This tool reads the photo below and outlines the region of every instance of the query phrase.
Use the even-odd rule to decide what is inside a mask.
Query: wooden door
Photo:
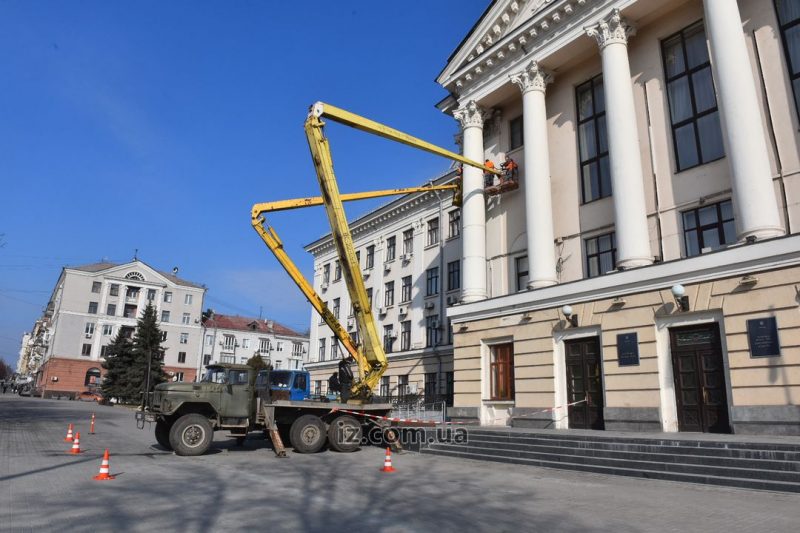
[[[670,340],[678,415],[679,431],[692,432],[730,433],[725,374],[718,325],[713,323],[702,325],[670,329]]]
[[[565,341],[565,355],[568,401],[570,403],[586,400],[587,401],[568,407],[569,421],[569,429],[604,429],[603,408],[603,394],[600,337],[585,338]]]

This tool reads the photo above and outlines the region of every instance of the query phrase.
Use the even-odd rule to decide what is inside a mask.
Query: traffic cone
[[[382,467],[381,471],[384,472],[395,472],[395,470],[392,465],[391,455],[391,451],[387,446],[386,451],[386,452],[383,469]]]
[[[76,432],[72,447],[69,453],[72,454],[79,454],[83,452],[80,448],[80,433]]]
[[[65,442],[73,442],[73,424],[70,423],[68,427],[68,431],[66,436],[64,439]]]
[[[95,415],[93,412],[91,418],[90,430],[89,434],[95,434],[94,429],[95,419]]]
[[[98,475],[92,479],[99,480],[108,480],[115,479],[115,476],[109,474],[110,469],[109,462],[109,453],[108,449],[106,449],[103,457]]]

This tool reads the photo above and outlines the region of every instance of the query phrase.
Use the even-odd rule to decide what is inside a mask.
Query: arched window
[[[96,387],[100,385],[101,372],[99,368],[91,367],[86,373],[84,385],[91,387]]]
[[[126,274],[125,279],[127,279],[139,281],[143,281],[145,280],[144,276],[140,273],[136,271],[133,271]]]

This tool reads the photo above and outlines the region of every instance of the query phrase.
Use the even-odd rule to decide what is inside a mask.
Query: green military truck
[[[370,404],[358,405],[310,399],[310,381],[308,372],[299,370],[256,371],[249,366],[232,364],[209,365],[201,381],[192,383],[175,382],[159,384],[136,413],[137,424],[143,429],[146,422],[155,422],[155,439],[162,446],[182,456],[202,455],[209,449],[215,431],[228,430],[241,444],[249,432],[262,430],[270,437],[277,454],[284,455],[281,434],[287,436],[294,451],[302,453],[315,453],[327,446],[337,451],[352,452],[360,446],[366,425],[371,423],[386,428],[389,422],[375,418],[388,415],[392,407],[388,404]],[[358,414],[342,412],[341,410],[357,410]]]

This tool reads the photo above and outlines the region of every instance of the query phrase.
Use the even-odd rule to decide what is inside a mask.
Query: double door
[[[565,357],[568,399],[568,403],[575,404],[568,407],[569,429],[604,429],[603,408],[603,393],[601,355],[601,349],[599,336],[565,341]]]

